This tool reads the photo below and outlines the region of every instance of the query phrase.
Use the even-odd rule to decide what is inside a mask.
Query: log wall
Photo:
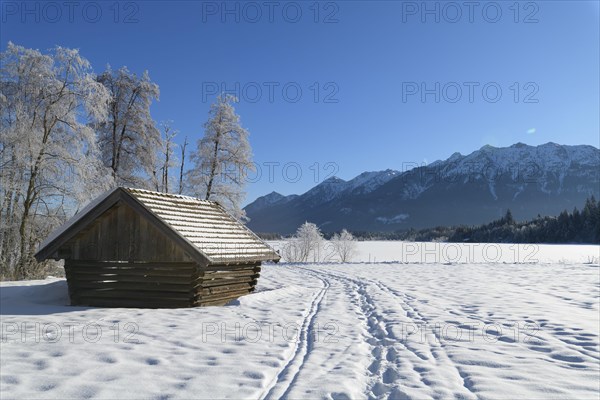
[[[226,265],[201,267],[192,262],[105,262],[78,260],[65,260],[65,268],[71,304],[81,306],[157,308],[172,308],[217,305],[223,305],[236,298],[254,291],[260,272],[260,264]]]
[[[193,305],[196,306],[223,305],[236,298],[250,293],[254,291],[261,270],[260,263],[246,264],[225,266],[213,265],[203,268],[198,274],[194,276],[193,283],[195,289]]]

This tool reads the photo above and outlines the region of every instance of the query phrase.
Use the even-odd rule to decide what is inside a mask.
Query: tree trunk
[[[15,279],[20,280],[26,277],[27,264],[30,262],[29,251],[27,244],[28,240],[26,229],[28,224],[31,207],[34,197],[34,191],[35,181],[37,174],[37,165],[32,171],[29,180],[26,195],[23,206],[23,211],[19,227],[20,251],[20,257],[18,265],[15,272]],[[42,154],[40,152],[40,157],[37,158],[40,159]]]
[[[166,148],[165,162],[164,171],[164,192],[169,194],[168,177],[169,163],[170,143],[170,138],[167,139]]]
[[[29,220],[31,207],[37,196],[35,192],[35,184],[45,152],[45,148],[52,128],[56,122],[56,120],[48,128],[45,118],[44,120],[44,134],[42,140],[42,146],[37,156],[29,177],[28,182],[27,189],[23,205],[23,211],[19,229],[20,248],[19,261],[15,273],[17,279],[24,279],[26,276],[27,264],[31,262],[32,258],[27,245],[28,241],[28,238],[26,230]]]
[[[221,132],[218,130],[216,131],[213,158],[211,165],[211,169],[207,186],[207,191],[206,195],[205,200],[209,200],[212,193],[212,189],[214,178],[215,177],[218,164],[218,155],[219,147],[221,136]],[[222,122],[222,117],[223,116],[219,115],[219,124],[223,123]]]
[[[184,141],[181,152],[181,161],[179,179],[179,194],[182,194],[183,190],[183,176],[185,160],[185,153],[187,145],[187,135],[184,140]]]
[[[117,122],[115,117],[113,117],[112,136],[112,147],[111,168],[113,179],[116,183],[117,181],[117,167],[116,163],[117,157]]]

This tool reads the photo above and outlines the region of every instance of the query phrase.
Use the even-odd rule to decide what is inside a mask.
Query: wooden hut
[[[39,261],[46,259],[64,259],[71,305],[114,307],[141,307],[156,308],[222,305],[240,296],[254,291],[263,261],[279,261],[279,255],[245,226],[229,214],[217,203],[184,196],[127,188],[118,188],[102,195],[78,213],[42,243],[35,257]]]

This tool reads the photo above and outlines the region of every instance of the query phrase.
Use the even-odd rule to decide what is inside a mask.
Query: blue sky
[[[332,173],[347,180],[362,172],[390,168],[401,170],[412,164],[447,158],[454,152],[468,153],[486,144],[505,147],[519,141],[534,145],[552,141],[563,144],[600,144],[599,1],[550,1],[528,2],[476,2],[471,10],[462,2],[352,1],[322,2],[307,1],[285,2],[102,1],[62,3],[1,1],[1,50],[10,42],[42,50],[58,45],[79,49],[99,73],[109,64],[115,69],[124,65],[138,74],[147,69],[161,90],[160,101],[151,107],[155,121],[173,120],[181,141],[186,134],[194,144],[200,135],[215,88],[231,90],[241,98],[237,110],[251,135],[250,140],[261,174],[247,188],[249,201],[274,190],[285,194],[302,193]]]

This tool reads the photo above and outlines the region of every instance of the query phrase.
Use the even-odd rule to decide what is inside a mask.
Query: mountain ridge
[[[445,160],[440,160],[402,172],[390,169],[362,173],[348,181],[335,177],[331,177],[302,194],[285,196],[275,192],[257,199],[244,208],[250,220],[248,227],[259,232],[291,233],[304,221],[316,222],[324,231],[337,231],[343,228],[368,231],[393,231],[449,224],[474,224],[498,217],[510,207],[519,218],[531,218],[540,213],[557,213],[580,203],[589,195],[599,195],[598,171],[600,167],[600,150],[591,145],[561,145],[551,142],[533,147],[520,142],[507,147],[484,146],[466,155],[455,152]]]

